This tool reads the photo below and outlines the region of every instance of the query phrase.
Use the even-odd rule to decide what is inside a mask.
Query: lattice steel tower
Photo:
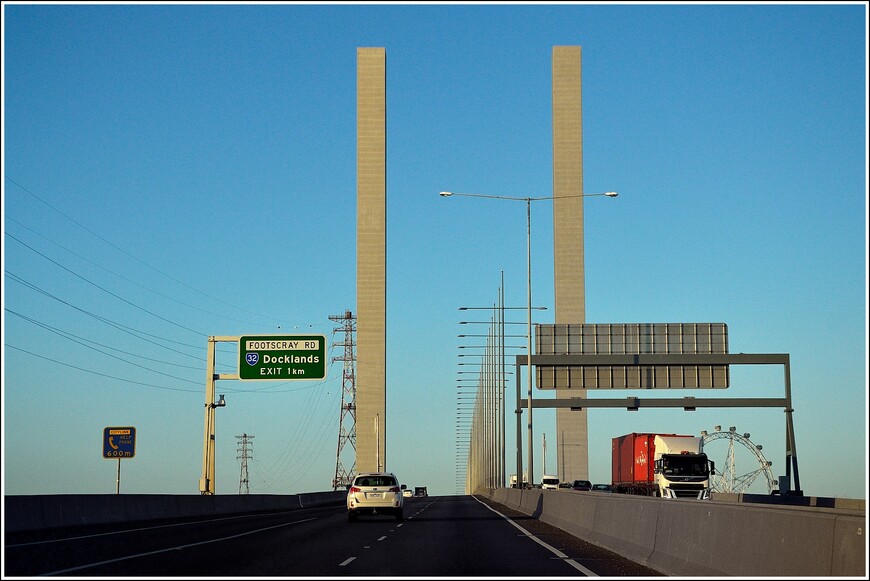
[[[236,458],[241,460],[241,464],[239,490],[239,494],[250,494],[249,488],[248,465],[247,460],[252,458],[249,454],[253,450],[248,446],[252,446],[252,442],[249,442],[256,436],[244,434],[240,436],[236,435],[235,437],[241,440],[237,451],[240,455]]]
[[[341,327],[335,328],[332,333],[344,332],[344,339],[339,342],[333,342],[332,347],[344,347],[342,355],[333,357],[331,361],[343,361],[342,396],[335,475],[333,481],[333,489],[338,490],[344,488],[351,483],[356,465],[356,430],[355,425],[356,409],[355,365],[356,361],[355,348],[356,318],[349,309],[342,315],[329,316],[330,320],[341,323]],[[353,460],[349,470],[345,469],[342,459],[342,452],[348,443],[354,451]]]

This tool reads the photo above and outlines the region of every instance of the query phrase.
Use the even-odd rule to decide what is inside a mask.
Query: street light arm
[[[519,201],[526,201],[532,198],[520,197],[514,197],[491,195],[482,194],[462,193],[443,191],[438,194],[443,197],[459,196],[470,197],[474,197],[496,199],[501,199]]]
[[[493,307],[459,307],[458,310],[493,310]],[[529,308],[524,306],[522,307],[498,307],[498,310],[521,310],[525,311]],[[534,310],[547,310],[547,306],[535,306],[531,308]]]
[[[556,196],[545,198],[532,198],[532,200],[558,199],[571,198],[586,197],[599,196],[614,197],[618,197],[618,192],[612,191],[607,192],[597,193],[572,195]]]
[[[464,193],[443,191],[438,194],[442,197],[449,197],[456,196],[511,200],[528,202],[535,201],[569,198],[577,198],[597,196],[616,197],[619,195],[616,191],[611,191],[600,193],[588,193],[558,196],[536,197],[518,197],[491,195],[484,194]]]

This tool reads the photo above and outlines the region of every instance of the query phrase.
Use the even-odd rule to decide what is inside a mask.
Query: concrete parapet
[[[495,497],[492,499],[514,510],[519,510],[522,490],[507,488],[500,488],[493,491]]]
[[[851,502],[832,502],[770,505],[753,503],[750,499],[720,498],[723,502],[653,498],[626,495],[565,491],[538,491],[500,489],[484,494],[494,500],[559,528],[577,537],[612,551],[671,576],[866,576],[866,520],[863,503]]]
[[[519,508],[517,509],[538,519],[542,511],[543,503],[542,490],[534,489],[522,489],[520,492]]]
[[[640,563],[646,564],[654,550],[655,535],[651,533],[655,528],[661,506],[657,499],[635,498],[639,503],[626,504],[618,501],[625,500],[619,496],[592,493],[556,491],[557,496],[548,495],[547,501],[541,520],[565,530],[573,535],[609,549]],[[550,497],[555,501],[551,504]]]
[[[677,574],[698,575],[720,574],[746,576],[821,576],[834,575],[833,555],[838,515],[827,514],[824,510],[793,510],[788,507],[755,506],[743,504],[735,505],[686,501],[665,504],[657,524],[655,549],[648,562],[652,567]],[[864,539],[861,526],[852,530],[852,536]],[[846,548],[845,536],[841,540],[841,547]],[[859,566],[864,568],[862,554]]]
[[[70,527],[100,523],[123,522],[126,516],[124,502],[119,496],[103,495],[49,495],[40,497],[40,504],[43,523],[46,528]]]
[[[781,506],[798,506],[839,509],[865,512],[866,504],[864,499],[822,497],[779,495],[772,495],[741,493],[720,493],[714,492],[711,496],[712,500],[718,502],[734,502],[760,504],[771,504]]]
[[[321,506],[333,504],[340,504],[344,502],[347,496],[346,490],[334,492],[325,492],[303,493],[299,494],[299,506],[305,508]]]
[[[4,530],[8,532],[72,527],[99,524],[224,515],[301,509],[343,503],[346,496],[344,491],[330,491],[289,495],[116,495],[107,494],[85,495],[13,495],[4,497]]]

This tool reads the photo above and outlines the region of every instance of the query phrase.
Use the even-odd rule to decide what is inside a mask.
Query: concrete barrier
[[[783,499],[779,505],[760,503],[750,498],[723,498],[721,502],[713,500],[664,499],[604,493],[551,490],[497,489],[480,493],[495,501],[557,527],[579,538],[617,553],[669,576],[866,576],[866,519],[863,501],[841,502]]]
[[[708,501],[651,498],[592,492],[502,488],[478,493],[560,529],[671,576],[853,576],[865,579],[867,539],[864,501],[800,501],[798,505],[786,497],[780,505],[755,502],[750,498],[728,497]],[[344,490],[286,495],[26,495],[4,496],[4,524],[6,532],[71,527],[87,525],[292,510],[345,503]]]
[[[91,495],[13,495],[4,497],[4,530],[8,532],[73,527],[87,525],[224,515],[290,510],[329,505],[342,505],[345,501],[346,491],[329,491],[291,495],[111,495],[107,494]]]

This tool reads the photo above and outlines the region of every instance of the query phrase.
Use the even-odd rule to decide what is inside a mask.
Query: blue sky
[[[470,317],[458,308],[492,306],[504,271],[506,305],[526,305],[526,237],[524,204],[437,196],[443,190],[519,197],[552,195],[551,54],[555,45],[581,45],[585,192],[619,191],[619,197],[585,200],[586,320],[591,323],[725,322],[732,353],[789,353],[801,486],[808,495],[867,498],[867,11],[865,3],[786,4],[220,5],[44,5],[7,2],[3,7],[3,304],[3,485],[5,494],[114,493],[117,464],[101,457],[105,426],[136,426],[136,457],[122,462],[121,492],[196,494],[201,470],[206,337],[309,332],[340,340],[330,316],[356,309],[356,48],[385,47],[387,58],[387,466],[409,485],[428,485],[432,494],[456,493],[457,354]],[[333,363],[324,382],[217,382],[228,406],[217,410],[217,493],[239,492],[238,435],[254,435],[249,473],[252,494],[329,490],[335,474],[342,364]],[[609,482],[611,438],[630,432],[698,433],[719,424],[750,433],[778,474],[784,474],[785,423],[782,409],[590,411],[590,480]],[[532,205],[532,303],[548,307],[535,322],[553,322],[552,203],[543,200]],[[728,397],[782,396],[782,370],[734,368]],[[554,413],[534,413],[535,474],[541,474],[541,439],[547,434],[547,467],[556,467]],[[218,370],[233,372],[235,354],[224,344]],[[509,416],[507,442],[515,441]]]

